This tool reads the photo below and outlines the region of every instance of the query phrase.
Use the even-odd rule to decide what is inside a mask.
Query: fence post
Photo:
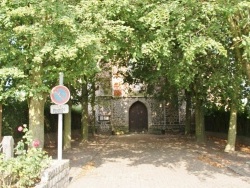
[[[5,161],[6,160],[7,160],[13,157],[14,155],[14,140],[12,136],[4,136],[2,142],[2,147]]]

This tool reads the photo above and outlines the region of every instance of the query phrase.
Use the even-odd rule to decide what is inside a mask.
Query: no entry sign
[[[56,104],[60,105],[64,104],[68,102],[70,98],[70,92],[68,88],[62,85],[57,85],[59,86],[55,86],[51,91],[50,97],[51,97],[52,102],[54,102]]]

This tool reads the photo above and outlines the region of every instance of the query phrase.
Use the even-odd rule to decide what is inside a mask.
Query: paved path
[[[71,182],[68,188],[161,188],[221,188],[250,188],[250,173],[248,173],[249,166],[246,162],[250,161],[250,155],[239,153],[231,155],[225,153],[210,145],[209,150],[207,147],[198,145],[191,139],[184,138],[177,135],[161,135],[140,134],[134,135],[112,136],[101,141],[103,142],[88,144],[87,150],[84,146],[82,153],[74,152],[71,165]],[[245,167],[245,174],[237,174],[236,167],[241,167],[240,164]],[[72,151],[64,154],[67,157],[72,157]],[[239,171],[243,172],[242,167]]]

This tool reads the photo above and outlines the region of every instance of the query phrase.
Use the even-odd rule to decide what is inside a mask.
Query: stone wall
[[[69,168],[70,170],[69,164],[69,160],[53,160],[50,167],[48,168],[42,173],[41,182],[34,187],[36,188],[67,188],[69,184]]]
[[[152,99],[148,99],[140,97],[128,97],[124,98],[116,98],[112,100],[112,120],[111,122],[113,126],[117,126],[121,127],[123,126],[128,128],[129,124],[129,110],[133,103],[137,102],[138,101],[142,102],[146,107],[148,112],[148,124],[151,125],[152,123],[152,113],[151,111],[152,107],[151,107],[153,103],[152,104]]]
[[[98,97],[98,105],[96,111],[96,119],[99,120],[98,116],[103,115],[110,115],[110,120],[102,122],[98,121],[97,127],[99,127],[100,132],[109,132],[112,130],[117,130],[127,132],[129,128],[129,109],[134,103],[139,101],[145,105],[147,109],[148,115],[148,130],[155,129],[162,129],[163,126],[167,126],[169,124],[174,124],[178,123],[180,119],[179,116],[179,111],[178,107],[176,108],[168,107],[166,101],[159,101],[153,98],[147,97],[149,98],[141,97],[114,97],[116,98],[108,97],[110,98],[104,97]]]

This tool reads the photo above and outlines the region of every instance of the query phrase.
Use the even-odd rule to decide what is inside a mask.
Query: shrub
[[[18,131],[23,132],[24,134],[21,140],[17,144],[14,150],[15,152],[15,157],[8,160],[4,160],[4,156],[0,152],[0,187],[7,188],[9,187],[14,188],[18,188],[31,187],[41,180],[40,179],[41,171],[46,168],[49,164],[51,159],[46,153],[46,152],[41,149],[43,148],[39,148],[39,140],[33,140],[31,135],[31,131],[29,131],[26,125],[18,127]]]

